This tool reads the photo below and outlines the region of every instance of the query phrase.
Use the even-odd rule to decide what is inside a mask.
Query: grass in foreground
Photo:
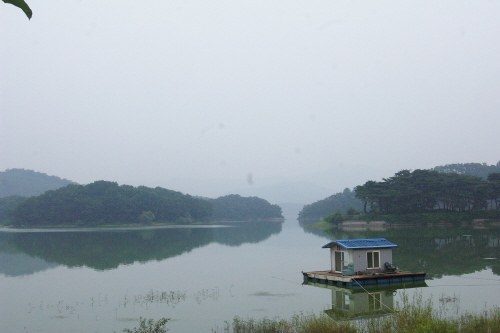
[[[235,317],[232,322],[226,322],[223,330],[215,329],[211,333],[338,333],[399,333],[403,332],[422,333],[450,333],[454,332],[465,333],[487,333],[500,332],[500,308],[495,308],[478,313],[466,313],[462,315],[453,317],[446,317],[441,312],[433,308],[431,300],[423,301],[419,295],[410,302],[407,297],[403,296],[402,304],[396,304],[396,309],[389,315],[381,317],[374,317],[366,319],[355,319],[350,321],[333,319],[325,314],[318,315],[297,315],[288,320],[282,319],[243,319],[239,317]]]

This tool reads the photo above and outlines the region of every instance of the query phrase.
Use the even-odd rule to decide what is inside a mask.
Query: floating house
[[[354,275],[355,271],[357,275],[378,273],[387,271],[385,264],[386,262],[392,264],[392,251],[397,245],[388,241],[384,238],[379,238],[375,239],[364,239],[340,240],[331,242],[323,246],[323,248],[329,248],[331,255],[331,272],[336,273],[341,273],[344,275]]]
[[[392,263],[392,251],[397,245],[383,238],[376,238],[374,239],[363,239],[339,240],[331,242],[322,247],[330,249],[331,269],[326,271],[302,272],[306,281],[312,279],[312,280],[345,286],[354,286],[368,284],[381,284],[400,283],[422,281],[425,279],[425,273],[420,273],[399,271],[396,266]]]

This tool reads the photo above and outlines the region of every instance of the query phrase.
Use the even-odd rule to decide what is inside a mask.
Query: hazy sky
[[[0,172],[8,168],[24,168],[55,175],[84,184],[101,179],[134,185],[162,186],[198,195],[216,196],[230,188],[267,185],[282,181],[309,181],[336,190],[391,176],[401,169],[429,168],[450,163],[483,162],[494,164],[500,160],[500,1],[343,1],[327,0],[287,1],[158,0],[144,1],[49,1],[27,0],[34,13],[30,22],[18,7],[0,4]]]

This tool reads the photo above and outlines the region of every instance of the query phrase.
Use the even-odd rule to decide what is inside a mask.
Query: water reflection
[[[427,287],[426,283],[422,282],[395,286],[395,285],[382,287],[354,288],[344,288],[322,283],[307,281],[304,285],[312,286],[331,290],[331,309],[325,310],[325,313],[335,319],[350,318],[360,318],[368,316],[373,316],[387,314],[394,310],[394,297],[400,292],[412,288],[416,288]]]
[[[299,219],[298,221],[299,225],[303,230],[305,233],[312,234],[316,236],[321,237],[326,239],[330,239],[331,237],[323,230],[317,228],[311,227],[310,226],[310,225],[321,221],[313,220],[309,220]]]
[[[24,253],[20,252],[9,242],[10,236],[0,232],[0,273],[9,276],[20,276],[34,273],[58,266],[58,264],[48,262],[42,259],[30,256]]]
[[[469,227],[450,226],[443,228],[434,227],[380,228],[358,228],[354,230],[344,229],[333,229],[326,231],[322,231],[303,225],[304,231],[316,234],[320,232],[330,240],[343,239],[370,238],[385,238],[398,245],[393,252],[393,261],[401,270],[412,271],[427,271],[427,279],[439,278],[445,275],[461,275],[481,271],[485,269],[491,269],[495,275],[500,275],[500,228],[480,229]]]
[[[85,232],[81,230],[50,232],[32,232],[0,233],[0,273],[10,276],[31,274],[35,272],[59,265],[70,267],[86,266],[98,270],[105,270],[114,269],[121,265],[131,264],[135,262],[159,261],[186,253],[214,242],[230,246],[239,246],[245,243],[256,243],[264,241],[272,235],[281,232],[282,222],[247,222],[211,228],[157,228],[93,231]],[[15,272],[8,270],[10,266],[18,268]],[[35,260],[38,265],[32,265]],[[27,269],[20,270],[19,266]]]

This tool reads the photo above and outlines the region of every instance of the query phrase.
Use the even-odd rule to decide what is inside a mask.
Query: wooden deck
[[[310,272],[302,272],[305,281],[320,282],[335,285],[350,287],[360,287],[366,285],[382,285],[401,284],[419,282],[424,281],[426,273],[420,272],[413,272],[399,271],[395,273],[377,273],[369,275],[352,275],[354,276],[343,275],[339,273],[333,273],[330,271],[312,271]]]

